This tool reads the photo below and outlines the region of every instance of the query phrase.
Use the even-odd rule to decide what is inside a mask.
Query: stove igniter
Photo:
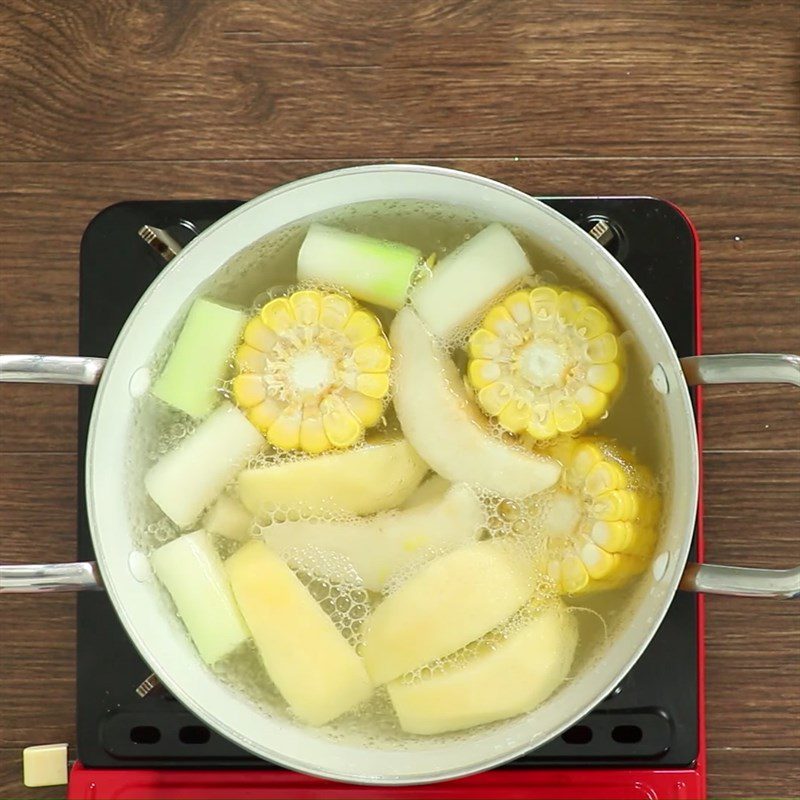
[[[159,255],[163,258],[165,262],[169,262],[181,251],[182,247],[171,235],[164,230],[160,228],[148,225],[143,225],[138,231],[138,235]]]

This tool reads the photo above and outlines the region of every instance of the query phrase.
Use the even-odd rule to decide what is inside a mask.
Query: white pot
[[[698,501],[698,443],[685,373],[693,383],[740,382],[785,382],[800,385],[800,360],[795,356],[707,356],[679,361],[663,326],[647,299],[621,266],[603,247],[568,219],[525,194],[491,180],[446,169],[405,165],[356,167],[315,176],[283,186],[253,200],[218,221],[182,250],[149,288],[128,319],[103,370],[102,360],[23,356],[0,356],[1,380],[92,383],[102,373],[92,415],[86,463],[87,506],[97,564],[0,567],[2,591],[63,590],[93,586],[101,579],[127,632],[146,662],[180,701],[206,723],[246,750],[292,769],[337,780],[359,783],[406,784],[445,780],[491,768],[543,744],[579,720],[618,684],[650,641],[683,578],[684,588],[739,594],[800,595],[800,571],[738,570],[734,567],[686,566]],[[599,660],[576,675],[534,712],[460,737],[406,750],[347,745],[281,718],[267,716],[239,694],[218,680],[200,660],[187,636],[176,634],[176,620],[167,611],[158,587],[138,569],[133,527],[127,511],[126,438],[135,408],[130,385],[136,371],[147,365],[165,330],[197,287],[244,247],[285,225],[338,206],[366,201],[403,198],[462,205],[485,217],[523,228],[544,249],[576,266],[635,337],[664,391],[657,400],[670,447],[670,491],[664,503],[665,522],[652,567],[638,585],[628,613]]]

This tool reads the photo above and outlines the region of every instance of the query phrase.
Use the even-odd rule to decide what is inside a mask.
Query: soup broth
[[[665,437],[645,361],[629,331],[616,329],[622,376],[604,411],[581,429],[538,439],[512,432],[481,405],[482,387],[469,383],[478,328],[486,324],[486,311],[514,293],[549,286],[584,293],[613,319],[613,312],[568,262],[557,259],[524,230],[510,228],[533,270],[496,295],[465,325],[444,337],[432,336],[433,346],[455,363],[472,414],[481,415],[497,446],[538,454],[563,466],[558,485],[522,497],[467,482],[461,499],[449,493],[460,481],[438,479],[428,464],[399,502],[380,501],[385,472],[374,473],[376,501],[372,514],[327,504],[312,508],[305,502],[269,498],[237,538],[209,533],[208,540],[224,563],[251,542],[267,542],[330,621],[357,658],[368,659],[378,619],[377,610],[403,594],[419,575],[462,549],[495,542],[506,548],[497,558],[521,562],[530,576],[525,603],[511,603],[489,630],[464,634],[468,641],[438,648],[444,652],[387,680],[372,678],[373,692],[320,726],[321,734],[377,747],[429,746],[433,736],[464,737],[479,735],[492,718],[428,733],[397,711],[403,688],[457,671],[485,655],[501,653],[543,608],[561,607],[577,632],[564,681],[598,657],[634,597],[639,574],[648,568],[658,530],[657,497],[666,491]],[[269,301],[303,291],[349,293],[328,281],[297,280],[298,254],[312,222],[416,248],[426,257],[415,266],[411,294],[438,270],[446,258],[477,236],[493,222],[462,208],[408,200],[351,205],[282,229],[251,244],[223,266],[195,295],[243,311],[247,320],[254,319]],[[148,393],[139,398],[130,447],[131,503],[140,549],[148,555],[206,525],[207,509],[189,525],[176,524],[142,489],[153,466],[191,440],[206,423]],[[469,535],[459,541],[435,539],[413,555],[403,552],[399,567],[378,587],[359,572],[359,558],[327,551],[318,534],[329,530],[356,546],[375,519],[391,519],[380,531],[388,536],[398,516],[423,510],[437,507],[439,531],[449,518],[442,498],[450,498],[458,514],[471,514]],[[319,454],[273,446],[266,441],[231,470],[222,493],[239,503],[242,470],[259,471],[331,457],[331,453],[353,453],[404,437],[404,427],[393,404],[400,375],[393,360],[379,421],[363,429],[355,442]],[[274,681],[270,661],[244,625],[243,641],[209,665],[217,675],[268,713],[306,722]],[[583,452],[574,449],[579,442],[590,442],[595,463],[605,465],[594,472],[609,492],[630,493],[641,507],[616,522],[599,501],[581,507],[569,482]],[[583,535],[580,553],[593,553],[595,535],[634,535],[641,524],[652,529],[650,545],[611,547],[614,567],[595,566],[584,587],[580,563],[567,568],[571,537]],[[152,377],[162,374],[173,353],[193,297],[176,317],[149,369]],[[241,405],[232,380],[238,372],[234,347],[215,390],[221,402]],[[352,303],[376,316],[387,337],[398,311],[354,297]],[[550,366],[551,351],[520,346],[536,375]],[[166,586],[165,607],[179,617],[181,600],[156,568]],[[286,546],[286,531],[302,531],[296,546]],[[426,616],[436,617],[440,598],[432,595]],[[423,357],[413,351],[402,355],[405,364]],[[580,521],[588,513],[596,515],[594,525]],[[501,603],[487,594],[486,607]],[[537,706],[532,698],[523,711]]]

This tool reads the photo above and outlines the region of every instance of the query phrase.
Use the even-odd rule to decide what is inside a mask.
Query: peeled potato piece
[[[288,565],[262,542],[252,541],[244,546],[224,563],[237,603],[250,630],[268,675],[298,718],[309,725],[320,726],[334,719],[368,698],[372,692],[372,685],[360,658]]]
[[[454,362],[436,342],[412,308],[406,308],[397,313],[389,333],[395,354],[395,409],[405,435],[423,459],[440,475],[453,482],[462,482],[495,492],[504,497],[525,497],[549,488],[557,481],[561,470],[556,460],[501,440],[489,430],[487,420],[467,394]]]
[[[378,441],[349,451],[329,453],[297,461],[279,463],[264,467],[242,470],[238,480],[238,490],[241,501],[252,514],[259,516],[275,508],[295,509],[308,513],[345,512],[362,515],[385,510],[400,505],[416,488],[429,469],[404,438]]]
[[[559,600],[542,609],[533,611],[528,619],[501,638],[491,634],[484,642],[477,642],[476,653],[465,656],[466,661],[448,666],[425,677],[415,679],[401,678],[388,683],[388,691],[402,729],[408,733],[428,735],[464,729],[531,711],[547,699],[566,677],[570,669],[578,639],[577,625],[574,617]]]
[[[314,563],[314,574],[336,581],[347,580],[349,566],[353,567],[367,589],[380,592],[393,576],[428,553],[433,555],[473,541],[479,536],[484,517],[481,503],[470,488],[459,484],[453,487],[442,497],[406,511],[391,511],[361,520],[349,522],[288,522],[273,524],[264,530],[263,539],[270,548],[292,562],[294,553],[303,565]],[[326,557],[330,554],[344,556],[344,563],[339,559]]]
[[[466,546],[429,562],[384,600],[364,623],[362,654],[369,673],[376,684],[382,684],[435,659],[451,653],[483,635],[508,618],[526,602],[532,593],[531,569],[525,558],[511,546],[501,541],[489,540]]]

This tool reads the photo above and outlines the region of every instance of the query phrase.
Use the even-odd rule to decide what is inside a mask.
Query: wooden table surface
[[[798,101],[798,4],[777,2],[534,2],[509,0],[340,1],[4,0],[0,13],[0,351],[71,354],[77,352],[78,248],[82,230],[99,209],[124,199],[247,197],[294,178],[348,164],[397,160],[442,164],[483,174],[537,194],[646,194],[667,197],[684,208],[699,229],[703,247],[703,311],[706,351],[800,351],[800,105]],[[784,602],[711,598],[707,604],[709,793],[713,798],[800,795],[800,626],[796,610]],[[709,561],[784,567],[799,561],[800,391],[732,386],[706,391],[705,506]],[[0,386],[0,558],[5,562],[72,559],[75,552],[76,462],[76,393],[68,388]],[[4,596],[0,605],[0,792],[3,797],[60,797],[64,788],[25,790],[20,783],[20,750],[28,744],[75,740],[74,598]]]

